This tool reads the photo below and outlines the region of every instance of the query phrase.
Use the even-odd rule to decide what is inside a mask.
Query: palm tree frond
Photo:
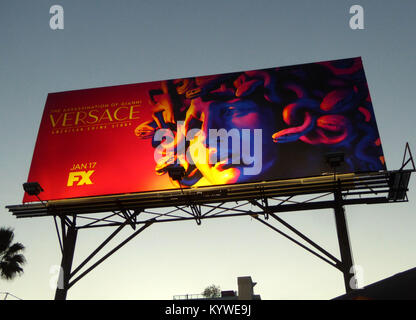
[[[22,265],[26,263],[26,260],[23,254],[19,253],[25,249],[24,245],[18,242],[12,244],[14,237],[14,231],[10,228],[0,228],[0,278],[7,280],[11,280],[17,275],[22,275],[23,271]]]
[[[14,255],[19,253],[19,252],[24,250],[25,248],[22,244],[17,242],[8,247],[7,251],[5,251],[4,255]]]
[[[0,254],[4,252],[11,244],[13,240],[14,236],[13,229],[9,228],[2,228],[4,227],[0,228]]]
[[[15,278],[18,273],[19,275],[22,273],[23,273],[23,269],[18,265],[11,264],[2,262],[0,264],[0,276],[6,280],[11,280]]]
[[[11,264],[16,264],[16,265],[20,264],[22,265],[26,263],[26,260],[24,256],[20,254],[17,254],[6,258],[2,260],[4,261]]]

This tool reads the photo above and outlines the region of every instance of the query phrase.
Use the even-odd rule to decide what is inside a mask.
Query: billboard
[[[188,78],[52,93],[48,95],[38,135],[28,178],[28,182],[39,182],[44,190],[41,195],[42,200],[52,200],[186,188],[269,181],[323,175],[331,171],[325,159],[327,152],[343,152],[345,161],[336,169],[338,173],[374,172],[386,169],[378,130],[361,58],[348,59]],[[169,177],[172,168],[183,168],[185,174],[179,183]],[[23,202],[37,201],[36,197],[25,194]]]

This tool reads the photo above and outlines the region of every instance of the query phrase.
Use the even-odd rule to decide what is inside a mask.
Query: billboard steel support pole
[[[346,293],[350,293],[353,289],[350,282],[353,275],[352,273],[353,261],[350,244],[345,213],[340,185],[340,181],[338,179],[338,186],[334,193],[334,210],[336,226],[342,264],[342,270],[344,278]]]
[[[75,216],[72,222],[67,228],[65,233],[65,225],[64,221],[65,217],[61,217],[62,221],[63,250],[62,255],[61,266],[58,283],[55,295],[55,300],[66,300],[67,292],[69,288],[69,282],[72,265],[75,248],[76,241],[77,237],[77,231],[75,224]]]

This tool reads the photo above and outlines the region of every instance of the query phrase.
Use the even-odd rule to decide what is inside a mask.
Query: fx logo
[[[67,186],[73,186],[75,181],[76,183],[78,180],[77,186],[84,185],[84,184],[88,185],[93,184],[93,183],[90,178],[91,176],[94,172],[94,170],[89,170],[91,171],[80,171],[70,172],[69,175],[68,179]]]

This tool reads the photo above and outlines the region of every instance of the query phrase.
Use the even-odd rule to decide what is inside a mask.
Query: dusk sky
[[[362,57],[388,170],[400,169],[406,141],[416,154],[415,121],[416,117],[415,58],[416,2],[411,0],[393,1],[341,1],[319,0],[271,1],[259,0],[187,1],[183,0],[163,1],[92,1],[23,1],[1,0],[0,5],[0,178],[0,226],[14,228],[15,240],[26,246],[24,274],[12,281],[0,280],[0,292],[9,292],[22,299],[54,299],[55,290],[50,285],[54,277],[55,266],[60,264],[61,254],[52,217],[16,219],[4,206],[22,203],[23,193],[22,185],[27,179],[47,93],[274,67],[354,57]],[[174,295],[197,294],[210,284],[219,285],[222,290],[236,290],[238,276],[250,276],[257,284],[254,289],[264,299],[330,299],[343,294],[345,289],[341,273],[250,217],[205,219],[199,227],[194,221],[152,225],[69,290],[68,299],[172,299]],[[409,184],[409,202],[398,204],[362,205],[347,207],[346,214],[354,261],[363,270],[363,284],[367,285],[416,266],[415,176]],[[339,256],[334,217],[332,209],[285,213],[279,215],[333,254]],[[98,229],[79,231],[74,261],[74,267],[103,241],[112,230]],[[51,30],[49,8],[57,4],[64,8],[64,29]],[[350,29],[350,7],[357,4],[364,8],[364,29]],[[120,239],[131,234],[131,230],[124,230]]]

